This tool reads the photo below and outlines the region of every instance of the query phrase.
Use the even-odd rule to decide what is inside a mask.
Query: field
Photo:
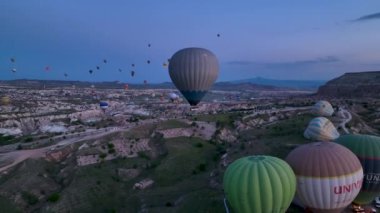
[[[260,154],[271,155],[283,158],[296,146],[308,142],[302,135],[304,129],[312,117],[306,114],[302,114],[297,116],[264,125],[258,128],[253,128],[239,132],[237,141],[233,143],[223,143],[212,140],[206,141],[196,137],[181,137],[166,139],[152,136],[158,130],[191,126],[180,120],[170,120],[155,124],[144,124],[122,134],[110,134],[99,141],[110,141],[118,137],[128,138],[134,140],[146,138],[160,141],[159,145],[165,146],[166,153],[153,157],[148,152],[140,154],[135,158],[120,158],[82,167],[76,167],[75,154],[60,164],[50,163],[43,160],[28,160],[20,165],[12,172],[0,179],[0,185],[8,194],[17,194],[23,198],[23,209],[34,210],[38,212],[137,212],[142,211],[156,212],[194,212],[194,206],[197,212],[224,212],[222,183],[225,167],[220,165],[220,157],[227,152],[229,161],[248,155]],[[241,119],[241,115],[237,113],[209,115],[200,115],[192,118],[196,121],[207,121],[219,123],[220,128],[233,129],[233,123],[235,119]],[[153,186],[143,190],[133,189],[134,184],[147,178],[154,180]],[[128,179],[123,179],[118,172],[121,169],[134,169],[139,171],[138,176]],[[299,211],[296,206],[291,206],[287,212],[295,212]],[[13,206],[7,208],[17,211]],[[0,202],[6,202],[1,196]]]

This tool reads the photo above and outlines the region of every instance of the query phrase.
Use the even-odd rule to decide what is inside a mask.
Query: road
[[[352,117],[351,113],[347,110],[342,108],[339,110],[342,112],[339,112],[343,115],[343,119],[342,121],[338,126],[342,128],[343,131],[347,134],[349,134],[350,133],[348,129],[346,128],[346,124],[351,121]]]

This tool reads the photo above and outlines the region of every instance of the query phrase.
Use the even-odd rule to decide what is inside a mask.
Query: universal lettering
[[[337,186],[335,186],[333,190],[334,190],[334,194],[340,194],[351,193],[349,192],[353,191],[357,189],[360,189],[362,185],[362,180],[358,180],[358,181],[353,183]]]

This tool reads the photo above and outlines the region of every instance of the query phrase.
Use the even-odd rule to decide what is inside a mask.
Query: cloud
[[[321,64],[332,63],[341,61],[338,57],[334,56],[324,56],[326,57],[321,57],[314,59],[285,62],[267,62],[263,63],[252,61],[232,61],[228,62],[228,64],[233,65],[246,66],[250,66],[254,65],[257,66],[276,67],[300,66],[309,65]]]
[[[354,22],[367,21],[367,20],[380,19],[380,13],[376,13],[372,14],[366,15],[354,20]]]

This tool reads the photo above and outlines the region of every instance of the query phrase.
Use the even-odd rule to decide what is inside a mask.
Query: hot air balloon
[[[121,72],[122,72],[122,69],[119,68],[118,71]]]
[[[47,72],[49,72],[51,70],[50,66],[46,66],[44,70]]]
[[[169,99],[173,102],[178,99],[179,99],[179,96],[175,93],[171,92],[173,93],[169,93],[168,95]]]
[[[102,110],[105,111],[108,107],[109,106],[107,102],[103,101],[100,101],[99,105]]]
[[[10,98],[7,96],[3,96],[1,99],[1,104],[4,105],[8,105],[10,102]]]
[[[103,59],[103,63],[105,63],[106,65],[107,61],[106,59],[105,59]]]
[[[147,60],[147,64],[150,64],[152,62],[149,60]]]
[[[146,84],[148,83],[147,80],[144,80],[143,83]]]
[[[226,197],[235,212],[244,213],[267,213],[277,212],[278,213],[285,212],[289,206],[294,196],[296,188],[296,177],[289,165],[284,161],[278,158],[269,156],[258,155],[256,156],[250,156],[241,158],[230,164],[225,172],[223,180],[223,186]]]
[[[360,204],[367,204],[373,201],[375,197],[380,195],[380,137],[368,135],[356,135],[350,134],[348,135],[343,135],[336,140],[336,142],[346,147],[352,151],[359,159],[363,167],[364,173],[365,178],[364,179],[362,188],[359,194],[355,199],[354,202]]]
[[[131,71],[131,76],[134,77],[135,73],[135,71]]]
[[[327,101],[321,100],[322,101],[318,101],[312,108],[313,113],[319,116],[329,117],[330,116],[334,113],[334,110],[331,104]]]
[[[10,58],[10,61],[13,63],[15,63],[15,58]]]
[[[172,80],[175,85],[180,91],[190,104],[193,106],[198,104],[218,77],[219,68],[218,61],[216,57],[213,53],[208,50],[201,48],[187,48],[180,50],[173,55],[169,64],[169,73]]]
[[[149,42],[148,47],[151,47],[151,44]]]
[[[96,69],[99,70],[101,68],[98,66],[96,66]]]
[[[324,117],[319,117],[312,119],[309,123],[304,133],[304,137],[311,140],[318,141],[331,141],[337,139],[340,135],[333,124],[332,125],[331,121]]]
[[[363,181],[363,170],[359,160],[350,150],[343,146],[336,143],[316,142],[300,146],[290,152],[286,158],[286,162],[291,166],[297,178],[297,184],[296,199],[313,212],[342,212],[355,198],[359,192]]]
[[[217,37],[220,37],[220,34],[217,34]]]
[[[93,70],[89,70],[89,73],[92,74],[93,72]]]
[[[63,76],[68,77],[68,74],[66,73],[63,74],[65,75]]]
[[[135,64],[131,64],[132,67],[135,67]]]
[[[12,68],[11,71],[14,73],[17,71],[16,68]]]

